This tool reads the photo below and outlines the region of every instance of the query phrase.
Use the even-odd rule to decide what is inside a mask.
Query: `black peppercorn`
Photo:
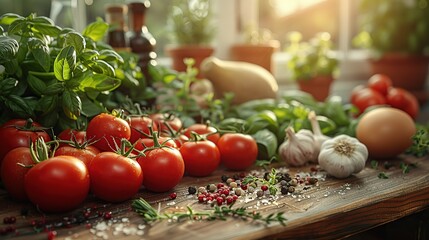
[[[189,187],[188,188],[188,193],[191,194],[195,194],[197,190],[195,187],[191,186]]]

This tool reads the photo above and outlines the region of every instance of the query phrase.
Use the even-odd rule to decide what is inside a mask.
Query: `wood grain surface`
[[[13,225],[15,232],[0,235],[0,239],[47,239],[48,233],[46,227],[57,232],[56,239],[216,239],[340,239],[375,227],[387,223],[429,207],[429,157],[417,158],[401,156],[388,162],[394,166],[388,169],[383,168],[383,162],[375,169],[371,167],[369,162],[363,171],[349,178],[339,180],[326,175],[321,171],[316,172],[319,179],[318,185],[299,184],[294,194],[278,195],[273,199],[266,197],[250,199],[241,196],[233,207],[245,206],[250,210],[266,215],[271,213],[284,212],[287,219],[285,226],[277,223],[270,224],[231,218],[224,221],[193,221],[189,220],[178,222],[162,221],[147,225],[131,208],[131,200],[118,204],[108,204],[91,197],[76,211],[62,214],[44,214],[28,203],[16,203],[9,199],[5,191],[0,189],[0,220],[14,215],[17,219]],[[198,211],[204,211],[212,209],[210,205],[198,203],[195,195],[188,195],[188,186],[206,186],[207,184],[220,182],[223,174],[231,176],[236,173],[219,170],[209,177],[201,178],[184,177],[183,181],[173,190],[167,193],[158,194],[147,192],[143,188],[137,197],[142,197],[162,212],[170,211],[185,211],[187,205]],[[311,165],[301,168],[286,168],[282,166],[275,166],[293,175],[310,173],[315,166]],[[400,167],[401,163],[416,164],[408,173],[403,173]],[[88,219],[82,219],[82,211],[91,208],[94,214]],[[107,221],[97,214],[111,211],[113,218]],[[172,200],[168,197],[171,192],[177,192],[177,198]],[[382,179],[377,176],[383,171],[389,179]],[[123,229],[128,227],[139,232],[129,233]],[[8,225],[0,223],[0,229],[5,229]]]

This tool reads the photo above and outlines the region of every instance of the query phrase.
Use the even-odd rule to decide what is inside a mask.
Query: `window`
[[[234,43],[241,41],[243,33],[246,27],[252,25],[271,30],[274,37],[281,42],[283,48],[286,33],[290,31],[300,31],[305,38],[309,38],[319,31],[326,31],[331,34],[335,43],[339,50],[339,57],[343,60],[341,71],[346,78],[358,78],[365,74],[365,65],[356,68],[356,64],[363,64],[362,55],[357,55],[352,47],[351,40],[357,32],[357,5],[360,1],[350,0],[213,0],[212,4],[218,28],[215,43],[216,50],[215,55],[224,59],[229,59],[229,47]],[[55,17],[56,24],[74,28],[80,31],[87,24],[99,17],[105,18],[105,4],[125,3],[129,0],[30,0],[2,0],[2,6],[0,10],[0,15],[10,12],[26,16],[33,12],[39,15]],[[147,27],[157,41],[156,50],[159,59],[165,59],[164,48],[170,41],[166,27],[168,11],[174,0],[153,0],[145,18]],[[280,51],[275,55],[276,69],[275,76],[280,80],[287,78],[285,63],[287,57]]]

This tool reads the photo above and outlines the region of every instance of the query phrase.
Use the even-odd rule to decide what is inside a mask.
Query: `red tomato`
[[[216,170],[220,163],[220,154],[216,144],[210,141],[194,141],[190,142],[185,142],[180,149],[185,165],[185,171],[191,176],[200,177],[204,177],[209,175]]]
[[[129,124],[125,120],[110,114],[105,113],[101,113],[89,121],[87,128],[87,138],[96,141],[92,144],[102,151],[115,151],[121,144],[122,139],[126,139],[129,140],[131,136],[131,130]]]
[[[258,148],[257,143],[255,139],[249,135],[238,133],[227,133],[221,136],[217,144],[220,152],[221,158],[221,162],[227,169],[232,170],[244,170],[254,164],[257,158],[258,152]]]
[[[150,191],[157,192],[164,192],[168,191],[173,188],[179,183],[182,178],[184,174],[184,168],[185,168],[183,159],[179,150],[176,149],[163,147],[164,148],[156,148],[145,152],[145,156],[141,156],[137,158],[137,160],[141,167],[145,176],[143,182],[143,186]]]
[[[181,146],[185,143],[189,141],[189,139],[186,135],[180,134],[174,137],[173,138],[174,142],[175,142],[178,149],[180,149]]]
[[[25,177],[25,190],[31,202],[35,204],[40,210],[48,212],[64,212],[72,210],[80,205],[86,198],[88,194],[90,186],[90,180],[88,170],[84,163],[75,157],[69,156],[55,156],[39,163],[32,167],[27,173]]]
[[[360,113],[364,113],[365,109],[371,106],[380,105],[386,104],[386,100],[384,96],[380,93],[370,88],[364,88],[357,91],[354,96],[351,97],[351,103],[359,109]]]
[[[191,125],[185,129],[184,134],[185,135],[189,138],[191,139],[191,133],[194,132],[200,135],[206,135],[208,140],[209,140],[215,143],[215,145],[218,141],[220,137],[220,135],[221,134],[217,133],[217,129],[213,127],[206,124],[203,124],[197,123]]]
[[[391,105],[392,107],[397,108],[404,111],[410,115],[413,119],[416,119],[419,113],[419,104],[417,98],[407,90],[400,88],[391,88],[388,93],[387,98],[387,104]]]
[[[57,156],[63,155],[72,156],[77,158],[84,162],[88,168],[93,158],[99,153],[100,153],[100,150],[91,145],[80,148],[81,147],[76,147],[68,145],[63,145],[65,146],[61,146],[56,150],[54,155]]]
[[[389,90],[392,86],[392,81],[390,77],[386,75],[382,74],[375,74],[369,78],[368,81],[368,87],[378,92],[384,96],[387,96]]]
[[[3,124],[0,128],[0,166],[2,160],[7,153],[11,150],[18,147],[29,147],[30,141],[34,142],[40,135],[46,142],[51,140],[51,139],[47,132],[41,129],[41,125],[36,122],[32,122],[28,120],[20,119],[13,119]]]
[[[129,121],[129,124],[131,128],[131,133],[130,142],[133,143],[139,139],[140,138],[144,138],[151,137],[150,127],[151,129],[152,127],[152,131],[158,131],[158,127],[154,124],[152,119],[148,117],[144,116],[132,116]]]
[[[143,178],[144,175],[140,166],[136,161],[113,152],[102,152],[95,157],[90,164],[89,171],[91,179],[91,189],[95,196],[103,200],[110,202],[121,202],[132,198],[139,190],[142,184]]]
[[[155,125],[157,126],[159,131],[169,133],[170,131],[166,125],[167,123],[171,128],[171,129],[175,131],[179,131],[183,126],[181,119],[176,116],[166,113],[154,113],[156,114],[151,114],[149,117],[153,120]]]
[[[86,131],[79,130],[73,129],[64,129],[58,136],[57,135],[58,139],[63,140],[74,142],[80,144],[84,144],[87,140],[86,135]],[[62,144],[60,145],[64,145],[66,144]]]
[[[18,165],[18,163],[25,165],[25,166],[35,164],[31,156],[30,149],[29,147],[19,147],[13,149],[7,153],[2,162],[1,169],[1,178],[4,186],[6,190],[13,199],[20,201],[25,201],[29,199],[25,191],[25,186],[24,182],[25,176],[29,169],[29,168]]]
[[[355,101],[359,91],[365,88],[367,88],[363,85],[361,84],[356,86],[352,89],[350,97],[350,102],[354,102]]]

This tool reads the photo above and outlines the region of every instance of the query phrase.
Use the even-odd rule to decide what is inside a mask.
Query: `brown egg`
[[[368,149],[370,158],[381,159],[393,158],[402,153],[409,147],[412,145],[412,138],[416,131],[415,123],[409,115],[403,111],[395,108],[385,107],[380,107],[372,110],[363,115],[358,124],[356,130],[356,136],[360,142],[362,142]]]

